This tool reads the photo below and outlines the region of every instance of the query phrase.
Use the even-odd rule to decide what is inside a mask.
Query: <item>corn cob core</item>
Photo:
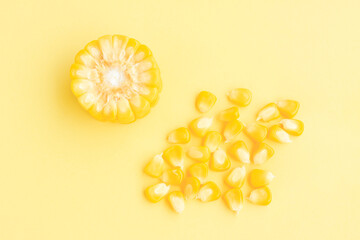
[[[104,36],[86,45],[75,57],[75,61],[70,70],[72,91],[77,98],[80,104],[94,117],[99,120],[125,123],[129,123],[143,117],[149,113],[151,107],[156,103],[161,87],[161,80],[158,66],[150,51],[146,46],[141,44],[135,39],[120,35],[114,35],[112,36]]]

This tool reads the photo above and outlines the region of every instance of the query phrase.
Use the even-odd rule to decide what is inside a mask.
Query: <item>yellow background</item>
[[[23,0],[19,1],[3,1],[0,16],[1,75],[0,202],[0,239],[65,240],[168,239],[360,239],[360,180],[359,175],[360,91],[360,2],[355,0],[329,0],[287,1],[283,0],[233,1],[154,1],[92,0],[73,1]],[[267,207],[254,206],[246,202],[243,211],[237,216],[228,211],[222,201],[203,204],[196,201],[190,202],[182,215],[175,215],[165,202],[150,204],[143,196],[144,187],[155,182],[142,173],[143,166],[152,156],[167,147],[165,136],[170,130],[183,125],[198,115],[194,108],[194,97],[199,90],[210,90],[219,97],[215,112],[230,105],[224,96],[225,92],[235,87],[247,87],[253,92],[253,104],[240,112],[244,122],[253,121],[255,112],[265,104],[278,99],[291,98],[301,101],[301,108],[297,117],[305,122],[305,133],[288,145],[272,144],[276,151],[276,156],[263,167],[277,175],[272,184],[273,202]],[[103,35],[116,33],[131,36],[151,47],[161,69],[164,86],[159,103],[146,118],[130,125],[103,123],[92,119],[77,103],[69,88],[69,70],[75,55],[86,43]]]

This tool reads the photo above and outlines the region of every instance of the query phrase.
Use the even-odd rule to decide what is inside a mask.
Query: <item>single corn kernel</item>
[[[228,96],[229,101],[241,107],[244,107],[249,105],[251,101],[252,97],[252,92],[251,94],[250,90],[243,88],[239,88],[231,90],[227,94],[227,98]]]
[[[199,199],[203,202],[207,202],[214,201],[220,198],[221,194],[221,192],[219,188],[214,182],[210,181],[201,186],[201,187],[198,194],[198,199]]]
[[[204,163],[198,163],[191,165],[188,170],[190,175],[199,179],[201,183],[203,183],[208,175],[208,165]]]
[[[250,172],[249,181],[252,187],[257,188],[265,186],[269,184],[274,178],[275,177],[271,172],[260,169],[254,169]]]
[[[204,113],[210,111],[210,110],[215,104],[217,100],[216,96],[213,94],[207,91],[203,91],[199,93],[196,99],[195,105],[199,112]]]
[[[184,183],[182,187],[183,192],[186,200],[196,199],[201,185],[200,180],[195,177],[187,177],[186,179],[185,177]]]
[[[280,121],[281,126],[285,131],[291,135],[295,136],[299,136],[303,133],[304,129],[304,124],[302,121],[294,119],[284,119]]]
[[[273,125],[275,126],[270,127],[268,133],[268,137],[274,141],[276,141],[280,143],[290,143],[292,142],[288,133],[284,130],[278,125]]]
[[[283,100],[276,102],[276,103],[280,112],[283,116],[288,118],[292,118],[296,115],[298,111],[300,106],[299,102],[292,100]]]
[[[235,213],[239,213],[239,211],[241,211],[243,207],[243,196],[242,192],[240,188],[235,188],[228,190],[224,195],[224,200],[230,210],[234,211]]]
[[[163,156],[164,160],[168,162],[172,167],[178,167],[183,168],[184,157],[184,153],[182,147],[178,145],[173,145],[175,146],[171,146],[168,148],[163,152]]]
[[[160,177],[164,171],[165,169],[165,165],[164,161],[162,157],[162,154],[157,154],[159,155],[155,155],[153,159],[151,159],[144,169],[144,172],[150,176],[155,177]]]
[[[252,190],[248,198],[248,200],[254,204],[261,205],[269,205],[272,200],[272,195],[270,189],[266,186]]]
[[[180,213],[184,211],[185,207],[185,201],[183,193],[179,191],[172,191],[168,196],[168,200],[172,208],[176,213]]]
[[[180,127],[180,128],[174,130],[170,132],[167,139],[169,143],[178,144],[185,144],[189,142],[190,140],[190,134],[188,129],[184,127]]]
[[[274,103],[270,103],[260,110],[260,112],[258,113],[256,121],[263,120],[261,121],[267,122],[276,119],[280,117],[280,113],[278,109],[276,104]]]
[[[228,170],[231,166],[231,162],[226,153],[223,149],[219,148],[213,153],[211,158],[210,161],[210,168],[215,171],[224,171]]]
[[[147,199],[151,202],[155,203],[160,201],[164,196],[166,196],[170,188],[170,186],[169,186],[164,183],[157,183],[157,184],[150,186],[145,190],[145,195]]]
[[[210,152],[214,152],[220,145],[222,141],[222,136],[219,132],[215,131],[209,131],[206,135],[203,141],[203,145],[208,147],[210,151]]]
[[[233,107],[226,109],[220,112],[218,116],[220,121],[230,121],[235,120],[239,118],[239,108],[237,107]]]
[[[102,121],[108,121],[122,123],[130,123],[148,114],[156,102],[162,86],[159,68],[149,48],[141,44],[135,39],[120,35],[115,35],[111,36],[107,35],[89,43],[75,56],[75,61],[70,70],[71,84],[72,91],[77,98],[80,104],[95,118]]]
[[[260,142],[264,141],[267,135],[268,131],[267,127],[257,123],[251,123],[245,127],[245,131],[246,135],[254,141],[256,142]]]
[[[188,157],[194,160],[201,162],[206,162],[209,160],[210,156],[210,151],[208,147],[204,146],[192,146],[188,149],[187,153]]]
[[[164,172],[160,178],[160,180],[169,185],[179,185],[182,181],[184,177],[184,173],[180,168],[176,168],[174,169],[170,169]]]
[[[211,126],[213,122],[213,118],[207,117],[200,117],[190,122],[189,127],[194,134],[195,135],[199,137],[203,137],[207,132]]]
[[[232,170],[226,178],[225,181],[230,187],[239,188],[240,188],[244,185],[246,173],[246,170],[244,166],[240,167],[237,167]]]
[[[224,138],[225,138],[225,142],[228,142],[232,140],[242,131],[244,127],[243,123],[238,120],[234,120],[229,122],[225,125],[223,132]]]
[[[266,162],[268,160],[274,155],[274,151],[272,147],[265,143],[261,143],[256,146],[253,152],[253,163],[256,164],[262,164]]]
[[[239,141],[234,142],[230,147],[228,151],[230,156],[236,160],[241,162],[244,163],[250,163],[250,154],[248,149],[244,141],[239,140]]]

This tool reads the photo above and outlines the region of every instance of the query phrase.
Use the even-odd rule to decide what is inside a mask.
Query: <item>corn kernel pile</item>
[[[239,108],[249,106],[253,95],[248,89],[238,88],[227,93],[228,100],[235,105],[218,113],[216,117],[202,116],[191,121],[188,126],[175,129],[168,134],[167,141],[172,145],[156,156],[145,166],[144,171],[147,175],[159,179],[159,183],[150,186],[145,189],[145,196],[150,202],[157,203],[166,196],[174,212],[180,213],[184,210],[186,201],[197,199],[203,202],[217,201],[221,196],[229,209],[237,213],[243,208],[244,200],[242,187],[247,180],[252,189],[248,195],[247,200],[255,205],[268,205],[272,200],[272,193],[268,186],[275,177],[272,172],[256,168],[247,173],[247,164],[260,165],[268,161],[274,154],[274,149],[263,141],[267,138],[280,143],[291,143],[291,136],[300,136],[305,128],[302,121],[293,119],[299,109],[299,102],[292,100],[284,100],[268,104],[259,111],[255,122],[246,124],[239,120]],[[200,113],[208,113],[218,100],[215,95],[207,91],[202,91],[198,95],[194,104]],[[230,189],[222,193],[219,185],[212,181],[207,180],[209,170],[224,173],[224,181]],[[251,152],[244,141],[235,139],[242,131],[253,141],[254,146]],[[203,139],[201,146],[187,146],[193,136]],[[222,131],[210,130],[216,118],[223,126]],[[194,162],[185,170],[185,157]],[[262,124],[281,119],[281,120],[271,124],[269,128]],[[170,192],[171,186],[178,186],[179,190]],[[238,162],[239,166],[232,167],[232,161]]]

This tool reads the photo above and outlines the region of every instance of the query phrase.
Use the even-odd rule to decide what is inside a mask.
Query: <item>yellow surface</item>
[[[2,2],[0,18],[1,73],[0,204],[0,240],[50,240],[181,239],[359,239],[360,206],[360,154],[358,141],[360,133],[360,56],[360,2],[356,0],[243,1],[122,1],[118,0],[86,1],[69,1],[22,0]],[[263,167],[277,175],[270,185],[273,193],[273,202],[267,207],[254,206],[245,201],[244,208],[238,217],[228,210],[222,200],[209,203],[190,202],[181,216],[174,214],[165,202],[151,204],[143,197],[143,188],[154,182],[141,172],[145,162],[167,146],[165,138],[168,132],[198,116],[194,106],[195,95],[201,90],[208,90],[216,94],[218,102],[212,113],[229,106],[224,92],[236,87],[250,88],[253,93],[252,104],[240,113],[244,122],[252,122],[258,109],[276,99],[293,98],[300,101],[301,107],[297,117],[305,122],[305,133],[288,145],[272,144],[277,154]],[[148,45],[152,49],[161,69],[164,85],[159,103],[146,118],[129,125],[97,122],[80,107],[70,91],[69,69],[75,55],[88,42],[102,35],[115,33],[129,35]]]

